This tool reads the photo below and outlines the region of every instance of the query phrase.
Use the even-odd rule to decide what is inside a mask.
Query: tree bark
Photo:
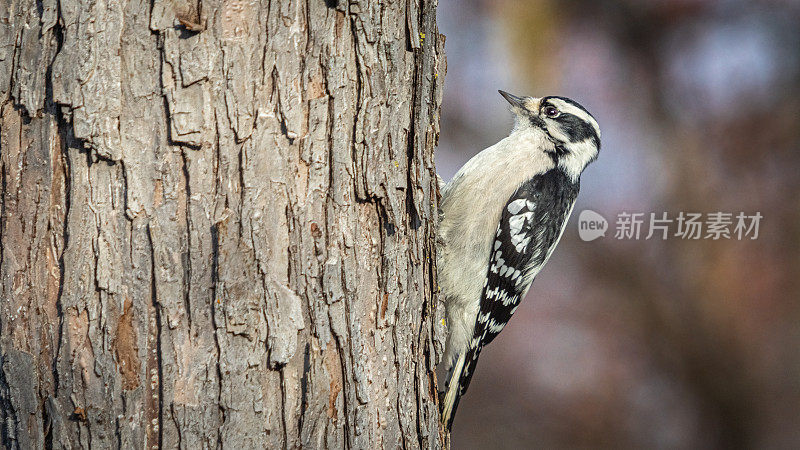
[[[0,2],[0,406],[2,444],[8,448],[133,448],[442,447],[446,439],[438,419],[434,370],[443,335],[435,295],[434,239],[437,189],[433,157],[444,68],[443,40],[435,25],[436,0],[375,1],[109,0],[7,0]]]

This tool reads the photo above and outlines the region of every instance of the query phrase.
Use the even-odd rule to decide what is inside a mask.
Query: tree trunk
[[[434,233],[437,189],[433,157],[444,67],[443,40],[435,25],[435,0],[397,2],[153,0],[2,0],[0,4],[0,406],[2,444],[8,448],[124,448],[441,447],[446,439],[438,420],[434,369],[441,344],[441,309],[435,305]]]

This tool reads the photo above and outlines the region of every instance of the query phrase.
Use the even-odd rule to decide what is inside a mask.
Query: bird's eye
[[[543,111],[545,115],[551,118],[557,117],[560,113],[558,109],[552,105],[548,105],[543,108]]]

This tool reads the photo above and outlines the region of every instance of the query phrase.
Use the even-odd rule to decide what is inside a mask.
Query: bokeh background
[[[440,0],[439,27],[445,35],[448,64],[437,167],[446,180],[473,155],[507,135],[512,119],[497,88],[521,95],[564,95],[578,100],[596,116],[603,131],[601,156],[582,176],[582,192],[562,242],[505,331],[483,353],[469,391],[461,403],[452,434],[453,448],[800,448],[800,1],[520,1]],[[621,212],[719,212],[762,213],[758,240],[614,240],[614,221]],[[588,207],[608,218],[611,229],[604,238],[584,243],[578,236],[577,214]]]

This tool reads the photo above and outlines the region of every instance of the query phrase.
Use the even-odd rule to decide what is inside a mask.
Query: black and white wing
[[[449,409],[448,427],[455,412],[459,398],[466,390],[470,382],[482,348],[496,337],[509,321],[536,275],[546,262],[560,238],[578,192],[578,184],[570,181],[559,171],[549,171],[526,182],[511,196],[503,210],[491,250],[488,268],[481,297],[480,309],[477,316],[473,335],[467,351],[458,361],[451,376],[458,380],[457,392],[451,394],[453,404]],[[456,381],[452,378],[448,383]]]

